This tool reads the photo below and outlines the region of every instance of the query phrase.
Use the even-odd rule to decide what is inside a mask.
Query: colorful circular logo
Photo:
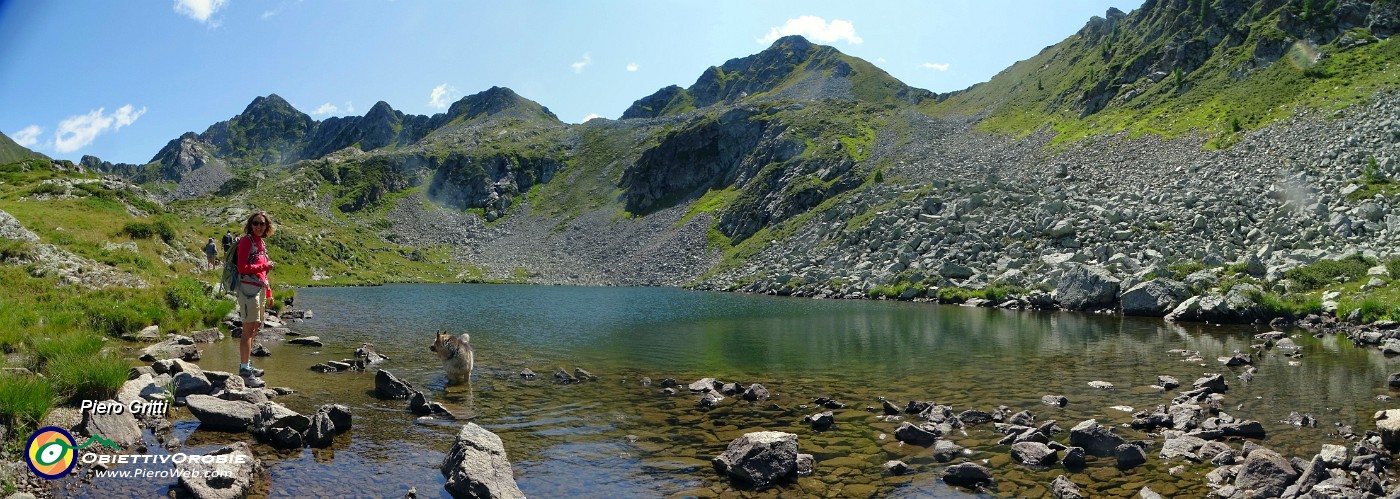
[[[50,480],[59,479],[71,472],[76,464],[75,440],[71,434],[62,428],[51,426],[41,428],[32,434],[25,449],[25,456],[27,464],[37,476]]]

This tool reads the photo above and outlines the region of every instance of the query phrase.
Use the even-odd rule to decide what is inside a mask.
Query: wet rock
[[[971,425],[984,424],[994,420],[993,415],[984,411],[970,409],[958,414],[958,418],[964,425]]]
[[[190,412],[200,421],[201,426],[216,429],[234,431],[243,431],[252,424],[259,413],[258,406],[248,402],[238,401],[228,401],[207,395],[191,395],[185,398]]]
[[[317,412],[326,414],[334,427],[336,433],[342,433],[352,429],[352,414],[348,406],[337,404],[327,404],[319,407]]]
[[[813,454],[797,453],[795,474],[800,477],[805,476],[811,476],[815,470],[815,458]]]
[[[1124,440],[1113,433],[1111,429],[1100,424],[1094,418],[1081,422],[1070,430],[1070,445],[1076,447],[1082,447],[1088,454],[1100,457],[1113,456],[1116,448],[1124,444]]]
[[[1091,381],[1087,384],[1091,387],[1097,389],[1112,389],[1116,387],[1110,382],[1099,380]]]
[[[896,439],[902,442],[914,445],[927,446],[933,445],[938,438],[943,434],[933,423],[925,423],[917,425],[907,422],[903,422],[896,430],[894,434]]]
[[[1034,466],[1044,466],[1052,464],[1058,459],[1057,452],[1050,448],[1044,443],[1027,441],[1016,443],[1011,446],[1011,454],[1014,460],[1019,463]]]
[[[1041,400],[1042,404],[1057,407],[1063,407],[1067,405],[1068,399],[1061,395],[1044,395]]]
[[[144,348],[139,353],[138,358],[143,361],[150,362],[167,359],[178,359],[186,361],[200,360],[200,351],[195,347],[192,338],[178,335],[171,335],[166,340]]]
[[[886,461],[883,467],[886,473],[892,475],[897,475],[895,476],[906,474],[910,469],[908,465],[902,461],[896,460]]]
[[[594,381],[598,378],[590,372],[581,368],[576,367],[574,371],[574,376],[579,380],[585,380]]]
[[[524,368],[519,374],[520,378],[524,380],[534,380],[537,376],[535,372],[528,368]]]
[[[428,415],[431,411],[429,407],[427,398],[422,392],[414,392],[409,398],[408,410],[412,413],[419,416]]]
[[[815,431],[825,431],[831,428],[834,424],[834,413],[831,411],[827,411],[807,416],[804,422],[808,422]]]
[[[130,411],[124,411],[118,414],[96,414],[91,410],[84,410],[82,414],[82,420],[74,429],[77,434],[89,437],[100,435],[125,448],[142,442],[142,431],[136,419]]]
[[[741,394],[744,390],[739,383],[725,383],[721,389],[721,393],[727,396],[733,396]]]
[[[639,384],[642,386],[649,386],[653,383],[651,378],[649,377],[644,377],[639,380]]]
[[[1165,390],[1171,390],[1180,386],[1180,382],[1175,377],[1163,375],[1159,375],[1157,378],[1160,386]]]
[[[698,402],[699,407],[707,409],[717,407],[726,398],[717,391],[710,391],[702,394]]]
[[[1196,452],[1199,449],[1207,442],[1203,439],[1192,436],[1178,436],[1180,437],[1170,438],[1165,441],[1159,455],[1162,460],[1170,460],[1180,458],[1192,461],[1198,461],[1200,459]]]
[[[399,379],[386,370],[381,369],[377,371],[375,379],[375,396],[381,399],[405,399],[411,396],[416,390],[408,383]]]
[[[964,448],[950,441],[940,439],[934,443],[931,453],[936,462],[948,462],[962,455]]]
[[[680,386],[678,381],[673,378],[665,378],[660,382],[659,386],[663,388],[676,388]]]
[[[350,362],[340,361],[327,361],[326,364],[327,366],[332,368],[336,371],[345,371],[350,369],[354,366]]]
[[[1136,467],[1146,462],[1146,456],[1142,446],[1135,443],[1125,443],[1114,448],[1114,456],[1116,460],[1116,465],[1119,470],[1128,470]]]
[[[179,475],[179,485],[196,497],[203,499],[234,499],[248,496],[256,483],[263,476],[264,468],[246,442],[238,442],[206,454],[208,456],[229,456],[224,458],[206,459],[189,459],[177,464],[176,469]]]
[[[1084,448],[1075,446],[1077,447],[1070,447],[1065,450],[1065,455],[1061,461],[1067,470],[1074,471],[1083,469],[1086,465],[1086,453]]]
[[[441,464],[440,471],[447,480],[444,489],[454,497],[513,499],[525,497],[514,480],[511,464],[499,436],[473,423],[466,423],[459,432],[454,443]]]
[[[372,343],[362,343],[354,352],[354,357],[359,360],[362,360],[366,366],[376,364],[390,359],[376,351]]]
[[[322,448],[331,446],[337,429],[330,416],[327,412],[319,411],[311,417],[310,425],[305,434],[305,441],[307,445],[311,447]]]
[[[1063,475],[1059,475],[1050,485],[1051,494],[1057,499],[1083,499],[1084,496],[1077,485]]]
[[[830,409],[843,409],[847,407],[847,405],[836,400],[824,397],[819,397],[813,401],[813,404],[822,407]]]
[[[744,399],[751,402],[762,402],[768,400],[770,396],[769,392],[762,384],[754,383],[747,388],[743,394]]]
[[[323,345],[318,336],[308,336],[304,337],[299,337],[287,341],[288,344],[313,347],[322,347]]]
[[[262,343],[255,343],[250,352],[250,355],[260,357],[266,357],[272,355],[271,351],[266,348]]]
[[[1034,425],[1035,419],[1034,415],[1027,411],[1022,411],[1013,415],[1006,419],[1007,424],[1023,426],[1029,426]]]
[[[1239,437],[1259,439],[1265,438],[1265,430],[1263,426],[1260,422],[1251,420],[1239,421],[1226,424],[1222,424],[1218,427],[1224,437]]]
[[[1228,367],[1234,367],[1246,365],[1250,365],[1253,363],[1252,358],[1249,354],[1243,353],[1238,353],[1224,360],[1224,364]]]
[[[564,384],[571,384],[579,382],[579,379],[569,373],[561,367],[555,370],[553,375],[555,383]]]
[[[894,404],[887,400],[881,399],[881,409],[885,415],[898,415],[900,412],[900,408]]]
[[[1196,380],[1193,384],[1194,389],[1204,389],[1211,393],[1223,393],[1228,391],[1228,385],[1225,380],[1223,375],[1216,373],[1211,373]]]
[[[941,478],[947,483],[951,485],[974,488],[988,485],[992,483],[992,478],[991,471],[986,467],[973,463],[963,463],[946,468]]]
[[[703,392],[715,390],[720,386],[714,378],[704,378],[692,383],[688,387],[691,392]]]
[[[909,414],[918,414],[923,412],[933,405],[934,405],[932,401],[916,401],[910,400],[903,411]]]
[[[717,471],[735,480],[758,489],[767,488],[796,473],[798,452],[797,436],[791,433],[768,431],[747,433],[731,442],[725,451],[713,459],[712,463]]]
[[[1249,452],[1242,465],[1233,483],[1236,488],[1242,491],[1250,491],[1256,497],[1280,497],[1287,487],[1299,474],[1288,460],[1271,450],[1261,448]]]

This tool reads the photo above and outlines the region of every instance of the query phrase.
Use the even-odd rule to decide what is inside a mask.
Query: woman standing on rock
[[[246,236],[240,239],[237,246],[237,255],[239,282],[236,293],[240,318],[242,322],[242,334],[240,338],[240,360],[239,373],[248,387],[255,388],[266,385],[260,378],[264,371],[252,366],[250,356],[253,343],[261,325],[272,295],[267,274],[275,264],[268,259],[264,239],[274,233],[276,229],[267,213],[259,210],[247,219],[244,228]]]

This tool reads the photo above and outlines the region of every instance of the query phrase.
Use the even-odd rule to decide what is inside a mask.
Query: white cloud
[[[146,112],[145,106],[138,111],[134,109],[132,105],[128,104],[118,109],[114,115],[115,125],[114,130],[118,130],[123,127],[132,124],[142,115]]]
[[[328,102],[323,104],[309,114],[316,116],[324,116],[336,113],[340,110],[338,107]]]
[[[946,63],[930,63],[926,62],[920,66],[924,68],[933,69],[939,71],[947,71],[950,67],[950,65]]]
[[[431,91],[429,105],[437,109],[446,109],[456,97],[457,93],[456,89],[445,83],[436,87]]]
[[[629,72],[635,72],[639,70],[639,65],[634,62],[630,63],[626,66],[626,70]]]
[[[355,113],[355,108],[352,101],[346,101],[344,110],[346,114],[351,114]]]
[[[212,27],[218,27],[220,21],[216,20],[211,22],[211,16],[222,8],[227,4],[227,0],[175,0],[174,5],[174,9],[176,13],[186,16],[202,23],[208,24]]]
[[[281,11],[279,10],[267,10],[262,13],[260,17],[261,19],[265,20],[275,16]]]
[[[593,119],[598,118],[602,118],[602,116],[595,113],[591,113],[587,115],[581,120],[581,124],[583,122],[587,122]]]
[[[581,73],[585,67],[591,64],[591,57],[589,53],[584,53],[581,61],[575,62],[570,65],[575,73]]]
[[[25,147],[29,147],[38,143],[38,139],[44,130],[36,125],[31,125],[12,134],[13,140],[18,144]]]
[[[55,131],[54,144],[54,150],[60,153],[67,153],[75,151],[90,144],[99,134],[103,133],[109,129],[116,130],[133,123],[146,112],[146,107],[136,110],[129,104],[123,106],[111,115],[104,114],[105,108],[99,108],[84,115],[72,116],[61,121]]]
[[[822,18],[815,16],[803,16],[789,20],[782,27],[772,27],[766,36],[755,40],[760,44],[770,44],[779,38],[791,35],[801,35],[811,40],[821,43],[832,43],[837,41],[844,40],[851,44],[861,44],[864,40],[856,34],[853,24],[849,21],[835,19],[828,23]]]

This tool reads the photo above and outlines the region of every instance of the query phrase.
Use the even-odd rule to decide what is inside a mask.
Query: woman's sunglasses
[[[249,225],[256,226],[262,226],[267,225],[266,222],[260,221],[254,221]]]

